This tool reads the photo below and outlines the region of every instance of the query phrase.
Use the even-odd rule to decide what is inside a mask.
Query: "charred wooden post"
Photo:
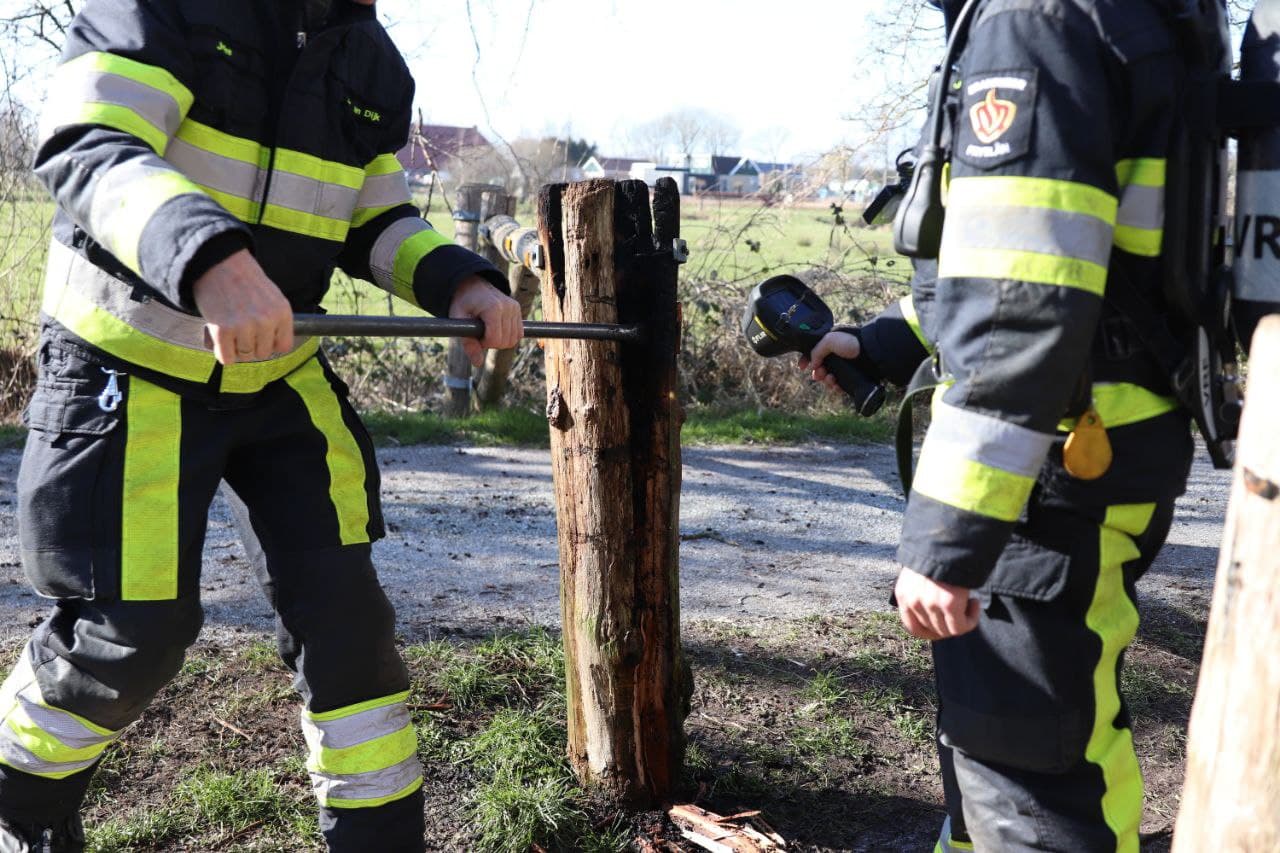
[[[569,758],[581,779],[636,807],[666,802],[677,780],[684,753],[683,721],[688,712],[691,682],[679,640],[678,557],[681,407],[678,401],[676,359],[681,324],[676,296],[677,266],[670,246],[679,229],[678,191],[667,179],[656,190],[657,227],[650,217],[648,189],[643,182],[592,181],[544,188],[538,204],[544,263],[542,310],[549,321],[642,323],[647,331],[644,344],[549,340],[546,345],[548,404],[560,547],[562,616],[566,658]]]
[[[469,414],[471,409],[472,365],[464,350],[461,339],[454,339],[449,342],[445,380],[446,389],[445,414],[452,417],[463,417]],[[456,194],[453,217],[455,221],[455,242],[462,247],[474,251],[479,251],[478,235],[481,218],[482,195],[488,187],[484,185],[467,184],[459,187]]]
[[[1199,683],[1189,729],[1187,776],[1173,844],[1174,853],[1197,853],[1208,850],[1236,853],[1280,850],[1280,655],[1280,573],[1276,569],[1276,555],[1280,548],[1280,436],[1274,426],[1280,419],[1280,317],[1269,317],[1258,326],[1251,350],[1248,392]]]

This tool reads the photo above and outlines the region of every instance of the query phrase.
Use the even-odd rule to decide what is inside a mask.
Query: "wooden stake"
[[[464,417],[470,414],[471,404],[472,365],[463,348],[461,339],[453,339],[449,344],[447,360],[445,414],[451,417]],[[454,209],[455,229],[455,241],[459,246],[474,251],[478,251],[478,230],[481,217],[482,196],[487,187],[483,185],[468,184],[458,187]]]
[[[543,312],[548,321],[643,323],[647,331],[645,344],[548,340],[545,353],[562,582],[561,594],[568,702],[568,756],[581,779],[630,804],[644,808],[666,801],[677,780],[684,749],[683,723],[692,687],[679,643],[678,562],[679,432],[682,412],[677,399],[676,358],[679,335],[675,263],[670,253],[655,249],[647,189],[642,182],[591,181],[543,188],[539,224],[547,266],[543,276]]]
[[[1280,850],[1280,567],[1280,430],[1280,317],[1268,317],[1257,327],[1251,351],[1247,397],[1200,678],[1189,730],[1187,777],[1173,845],[1173,853],[1257,853]]]

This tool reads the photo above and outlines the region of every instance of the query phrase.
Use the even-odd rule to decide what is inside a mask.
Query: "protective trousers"
[[[939,703],[939,747],[948,815],[935,850],[1016,853],[1023,851],[1074,851],[1138,853],[1143,790],[1128,713],[1119,689],[1122,658],[1139,625],[1134,584],[1151,563],[1168,533],[1174,502],[1116,505],[1089,515],[1077,509],[1048,507],[1033,496],[1029,510],[982,594],[985,608],[977,630],[933,645]]]
[[[25,570],[38,593],[57,599],[51,616],[39,626],[0,691],[0,814],[28,821],[55,820],[79,809],[98,758],[178,671],[203,622],[199,593],[200,564],[209,504],[223,479],[243,502],[238,513],[253,525],[247,546],[276,615],[279,647],[304,701],[301,723],[309,751],[308,770],[321,807],[321,827],[332,850],[366,850],[375,836],[380,850],[423,849],[422,775],[409,713],[407,673],[394,645],[394,613],[377,580],[370,557],[372,541],[383,534],[376,462],[368,436],[346,398],[346,389],[321,358],[313,358],[248,401],[230,408],[117,371],[86,349],[53,335],[42,345],[40,380],[27,414],[30,430],[18,482],[20,539]]]

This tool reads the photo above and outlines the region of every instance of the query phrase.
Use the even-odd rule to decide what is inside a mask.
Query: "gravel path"
[[[899,496],[891,448],[875,445],[811,445],[796,447],[686,447],[681,519],[682,611],[685,620],[726,619],[760,621],[885,607],[896,569],[893,558],[904,502]],[[375,547],[375,559],[406,637],[419,638],[439,628],[491,628],[506,623],[555,624],[558,620],[557,555],[549,460],[546,450],[425,446],[381,449],[384,503],[390,534]],[[1200,610],[1207,605],[1229,490],[1229,475],[1198,462],[1179,509],[1168,545],[1142,584],[1143,595]],[[212,508],[203,581],[207,638],[271,628],[271,615],[246,563],[221,497]],[[48,607],[26,587],[17,555],[15,483],[20,452],[0,451],[0,640],[26,634]]]

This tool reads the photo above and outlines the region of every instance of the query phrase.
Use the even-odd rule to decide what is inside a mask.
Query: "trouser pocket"
[[[24,417],[29,430],[18,480],[19,537],[24,568],[33,587],[41,595],[58,598],[113,598],[118,594],[117,567],[119,560],[118,535],[113,535],[112,515],[119,516],[110,497],[112,481],[118,485],[122,411],[118,399],[107,392],[120,388],[124,378],[105,371],[102,366],[57,349],[46,345],[37,387]]]

